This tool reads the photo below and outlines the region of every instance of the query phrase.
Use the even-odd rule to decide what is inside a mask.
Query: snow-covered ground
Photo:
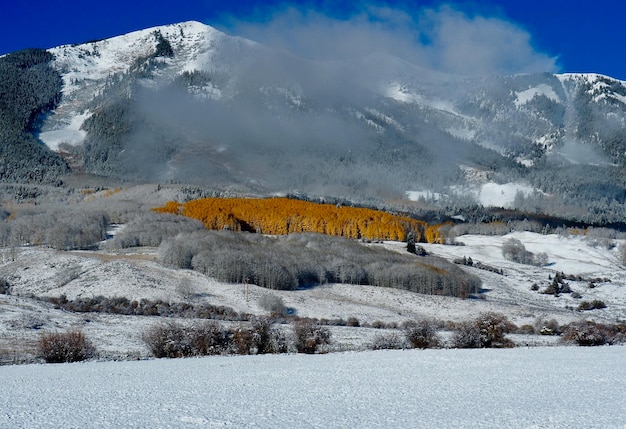
[[[210,428],[590,428],[626,428],[626,384],[625,347],[615,346],[596,348],[523,348],[500,350],[415,350],[345,353],[322,355],[266,355],[187,359],[0,367],[0,427],[21,428],[205,427]]]
[[[193,271],[168,269],[157,263],[154,248],[132,249],[127,252],[60,252],[43,248],[5,249],[0,255],[0,276],[10,281],[12,295],[0,295],[0,358],[3,362],[20,361],[19,355],[33,355],[39,334],[79,327],[96,345],[102,358],[148,357],[149,353],[141,338],[141,332],[161,320],[155,317],[89,313],[73,313],[55,310],[51,304],[29,299],[29,296],[50,297],[64,295],[69,299],[102,295],[108,297],[125,297],[131,300],[149,299],[176,302],[206,303],[231,307],[240,312],[255,314],[268,313],[258,304],[262,295],[271,294],[279,296],[298,316],[331,319],[355,317],[363,324],[380,321],[400,324],[406,320],[432,319],[455,321],[474,319],[482,312],[492,311],[502,313],[519,326],[528,324],[536,327],[553,319],[562,325],[577,320],[590,319],[605,323],[614,323],[626,320],[626,278],[615,248],[608,249],[580,236],[567,237],[518,232],[502,236],[467,235],[457,238],[464,246],[422,244],[430,252],[451,260],[466,257],[502,270],[502,275],[471,267],[462,268],[482,278],[484,291],[482,300],[422,295],[407,291],[359,285],[328,284],[304,290],[288,291],[272,291],[249,284],[247,296],[242,285],[221,283]],[[334,350],[363,350],[379,331],[371,328],[335,327],[333,331]],[[549,265],[545,267],[522,265],[505,260],[501,252],[502,244],[510,238],[518,238],[530,252],[547,254]],[[558,297],[530,290],[535,282],[541,291],[546,288],[557,271],[585,278],[608,278],[611,282],[599,282],[591,289],[586,281],[568,281],[572,290],[581,294],[581,299],[565,293]],[[603,300],[608,307],[601,310],[577,311],[581,301]],[[554,344],[556,337],[533,336],[519,339],[518,344]],[[399,252],[406,252],[405,243],[387,242],[381,245]]]

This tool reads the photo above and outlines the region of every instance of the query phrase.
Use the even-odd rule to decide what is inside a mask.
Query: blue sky
[[[241,35],[311,56],[322,56],[324,51],[332,51],[337,55],[357,55],[370,46],[444,71],[475,74],[501,72],[549,71],[562,72],[595,72],[626,80],[626,59],[622,47],[626,37],[626,2],[618,0],[588,2],[571,0],[459,1],[357,1],[347,2],[322,0],[305,2],[249,1],[180,1],[114,0],[91,2],[78,2],[54,0],[6,1],[0,11],[0,54],[29,47],[48,47],[109,37],[148,27],[188,20],[200,21],[232,34]]]

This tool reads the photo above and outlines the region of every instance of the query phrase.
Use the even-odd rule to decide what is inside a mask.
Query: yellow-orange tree
[[[364,238],[378,240],[404,241],[408,232],[414,230],[416,241],[443,242],[443,237],[436,226],[430,226],[425,222],[413,219],[409,217],[366,208],[359,208],[315,203],[285,198],[254,199],[238,198],[206,198],[194,200],[184,203],[170,202],[155,210],[159,212],[179,214],[202,221],[207,228],[216,230],[229,229],[237,231],[247,231],[275,235],[303,232],[313,232],[350,238]]]

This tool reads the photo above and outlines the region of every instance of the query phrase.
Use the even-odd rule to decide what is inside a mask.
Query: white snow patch
[[[422,99],[419,95],[413,94],[409,91],[407,87],[396,82],[389,85],[386,91],[385,95],[388,97],[400,102],[407,103],[413,103],[418,102]]]
[[[515,159],[518,164],[528,167],[532,167],[534,165],[534,161],[532,160],[519,157]]]
[[[420,191],[407,191],[406,194],[408,200],[413,201],[418,201],[422,199],[429,201],[438,201],[443,198],[448,197],[444,194],[434,192],[427,190]]]
[[[428,99],[419,94],[413,93],[405,86],[398,83],[393,83],[388,86],[384,92],[385,96],[404,103],[413,103],[428,108],[445,112],[470,121],[473,121],[474,119],[457,111],[452,101],[440,99]]]
[[[525,195],[529,195],[536,191],[535,189],[527,185],[509,182],[505,184],[489,183],[483,184],[478,191],[478,201],[484,206],[488,206],[510,208],[512,207],[517,193],[521,192]]]
[[[536,87],[530,88],[524,91],[516,92],[516,99],[514,102],[516,107],[520,108],[519,107],[529,102],[534,98],[541,95],[545,96],[551,100],[557,102],[561,101],[559,97],[556,93],[553,88],[546,84],[541,84]]]
[[[91,114],[88,110],[87,112],[70,117],[70,120],[64,124],[57,125],[57,129],[41,132],[39,135],[40,140],[44,142],[51,150],[58,151],[61,144],[65,143],[73,146],[80,145],[83,143],[87,133],[81,129],[83,123]]]
[[[618,101],[624,104],[626,104],[626,96],[621,95],[621,94],[614,93],[610,95]]]
[[[471,140],[475,137],[476,133],[476,131],[465,128],[450,128],[446,130],[446,131],[454,137],[461,139],[467,140]]]

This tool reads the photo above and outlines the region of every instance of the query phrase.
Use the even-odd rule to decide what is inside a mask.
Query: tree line
[[[271,289],[290,290],[327,283],[359,284],[402,289],[420,293],[464,297],[480,292],[481,282],[478,277],[467,273],[454,264],[433,256],[419,256],[399,253],[375,246],[368,246],[353,240],[320,234],[304,233],[272,237],[256,234],[201,230],[181,234],[163,241],[158,248],[159,261],[166,266],[182,269],[192,269],[223,282],[234,283],[250,283]]]

